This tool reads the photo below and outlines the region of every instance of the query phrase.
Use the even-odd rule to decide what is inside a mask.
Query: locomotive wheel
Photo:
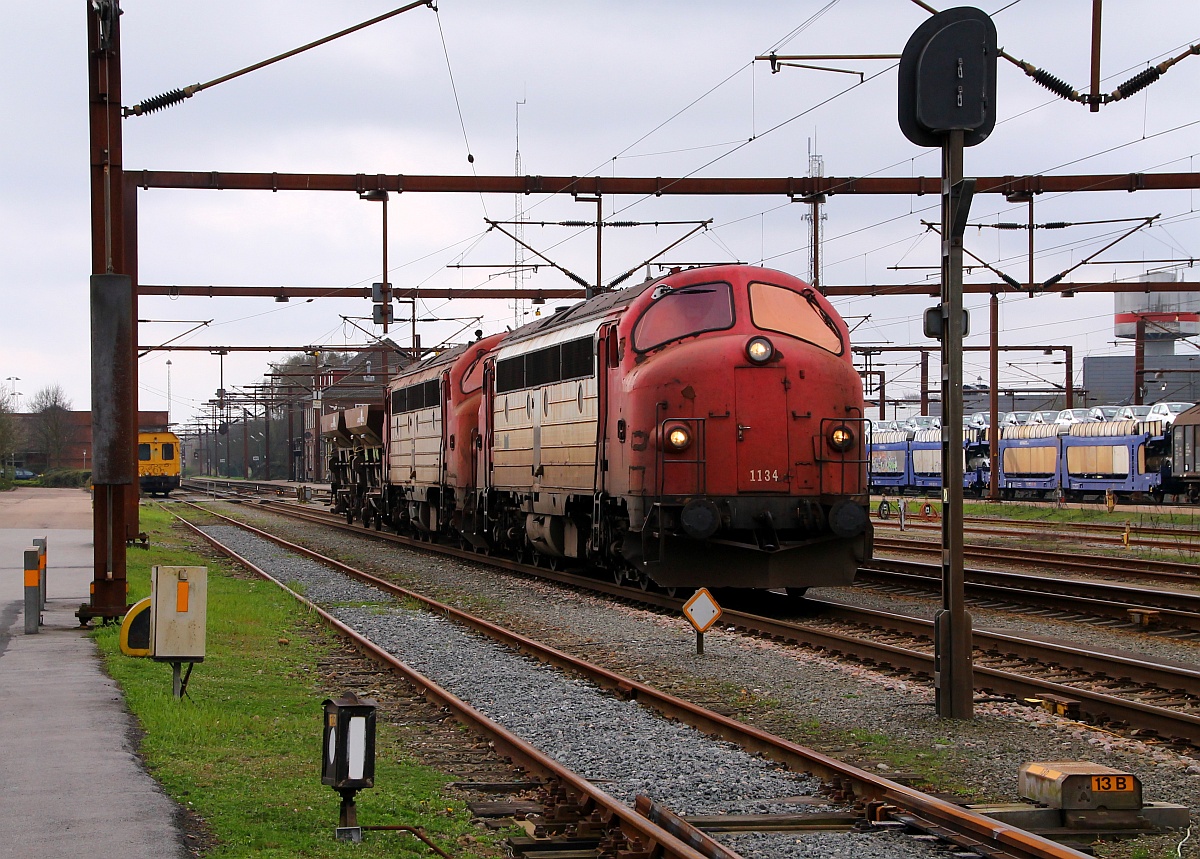
[[[611,569],[611,574],[614,584],[621,586],[625,583],[625,574],[623,568],[616,566]]]

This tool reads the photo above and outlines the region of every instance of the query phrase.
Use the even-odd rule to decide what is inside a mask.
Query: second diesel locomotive
[[[480,550],[528,554],[547,565],[578,563],[605,571],[616,580],[667,588],[724,587],[804,589],[850,583],[858,566],[871,555],[862,388],[850,357],[848,329],[824,296],[791,275],[750,265],[682,270],[622,291],[609,292],[517,329],[438,354],[397,375],[389,385],[382,483],[347,494],[341,512],[402,531],[457,539]]]

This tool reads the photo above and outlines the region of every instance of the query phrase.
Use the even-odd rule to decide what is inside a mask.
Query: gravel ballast
[[[618,699],[585,680],[572,677],[427,612],[399,607],[391,596],[231,526],[210,526],[203,530],[269,574],[297,590],[413,668],[575,772],[630,804],[641,793],[681,814],[807,813],[834,807],[787,801],[789,797],[810,797],[821,791],[821,781],[748,754],[732,744],[706,737],[688,726],[661,718],[634,702]],[[724,839],[751,857],[880,856],[926,858],[943,854],[924,843],[880,832],[878,845],[874,833],[817,833],[760,839],[739,835]]]
[[[1087,760],[1136,773],[1144,782],[1146,799],[1182,803],[1200,811],[1200,762],[1162,745],[1121,737],[1006,701],[978,701],[972,722],[948,722],[935,717],[932,689],[923,682],[894,677],[791,646],[753,639],[717,627],[706,635],[704,657],[696,656],[694,634],[682,619],[627,606],[560,587],[338,532],[323,532],[243,506],[238,514],[267,522],[280,534],[500,623],[528,633],[596,662],[705,704],[723,703],[736,717],[884,774],[899,767],[936,775],[942,788],[951,787],[973,801],[1015,801],[1017,770],[1022,761]],[[1029,630],[1101,647],[1155,651],[1155,637],[1030,618]],[[1188,642],[1158,642],[1173,660],[1199,662],[1200,646]],[[837,598],[882,607],[899,602],[884,596],[847,589],[835,591]],[[1022,621],[1002,613],[974,612],[976,625],[1019,629]],[[1163,838],[1149,849],[1173,852],[1182,834]],[[1104,855],[1127,855],[1120,846],[1104,846]],[[916,602],[901,600],[910,611]]]

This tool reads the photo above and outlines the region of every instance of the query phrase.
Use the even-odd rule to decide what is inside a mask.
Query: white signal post
[[[712,595],[706,588],[701,587],[688,600],[683,607],[684,615],[695,629],[697,634],[697,654],[702,656],[704,651],[703,638],[704,633],[719,619],[722,613],[721,608]]]

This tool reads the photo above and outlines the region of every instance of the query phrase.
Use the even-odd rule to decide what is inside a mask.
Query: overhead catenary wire
[[[304,52],[421,6],[426,6],[437,11],[433,0],[417,0],[404,6],[333,34],[231,73],[219,77],[205,83],[198,83],[179,89],[171,90],[122,110],[124,117],[147,115],[181,102],[199,92]]]

